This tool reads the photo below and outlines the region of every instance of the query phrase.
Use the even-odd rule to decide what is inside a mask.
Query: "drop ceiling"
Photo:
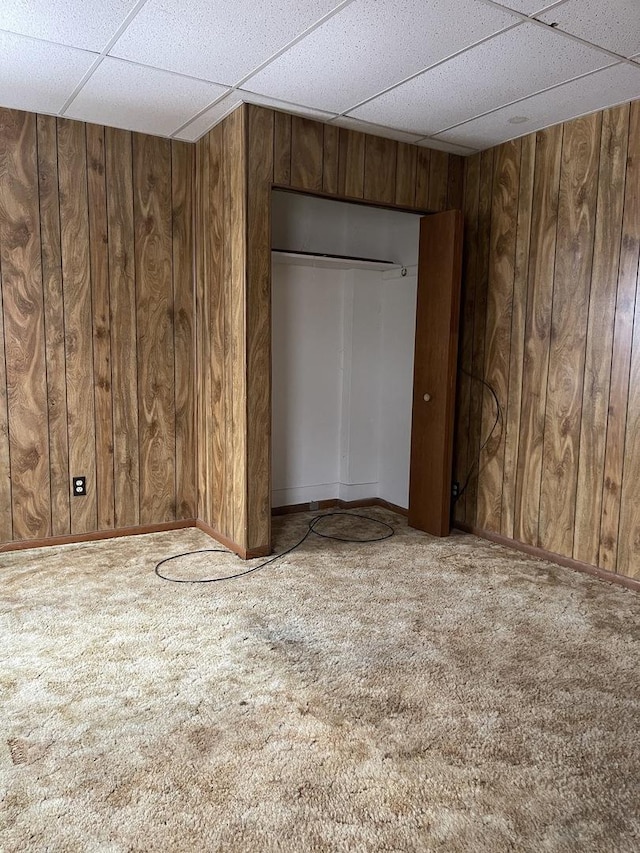
[[[73,118],[195,142],[242,101],[266,105],[348,127],[466,155],[561,121],[640,97],[640,0],[342,0],[182,0],[2,0],[0,7],[0,105]]]

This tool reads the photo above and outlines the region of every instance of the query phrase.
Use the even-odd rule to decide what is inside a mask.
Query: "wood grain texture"
[[[139,491],[138,374],[134,225],[133,215],[132,138],[130,132],[107,128],[105,132],[107,172],[107,211],[108,217],[112,369],[113,389],[115,526],[120,527],[137,526],[140,522]]]
[[[364,169],[365,147],[365,135],[359,132],[341,128],[339,134],[339,161],[338,184],[338,196],[362,199],[364,192]]]
[[[323,125],[319,122],[297,116],[293,116],[291,120],[291,186],[299,190],[321,191],[323,187],[323,152],[324,132]],[[265,154],[268,147],[268,140],[264,148]]]
[[[601,114],[594,114],[567,124],[564,133],[559,199],[556,252],[555,280],[559,282],[572,281],[571,289],[562,286],[554,287],[542,469],[540,520],[538,543],[540,547],[559,553],[572,554],[579,448],[585,349],[594,239],[601,124]]]
[[[136,243],[133,224],[132,144],[137,135],[72,121],[0,109],[0,498],[0,541],[56,541],[65,536],[82,536],[136,525],[139,515],[137,377],[139,319],[146,330],[149,318],[136,310]],[[183,332],[169,335],[161,356],[170,367],[170,405],[158,432],[175,431],[173,373],[181,370],[181,422],[185,424],[183,490],[179,497],[176,486],[152,525],[172,522],[176,502],[187,496],[183,514],[194,518],[194,433],[187,430],[194,413],[193,372],[193,344],[175,359],[177,340],[193,337],[192,252],[192,146],[176,142],[175,182],[171,158],[154,159],[154,179],[164,190],[162,222],[170,260],[175,256],[174,279],[169,275],[166,323],[179,316]],[[145,282],[157,274],[157,256],[145,250],[137,254],[138,275]],[[87,476],[87,497],[71,497],[72,474]],[[176,438],[167,448],[171,467],[176,467]],[[171,143],[159,141],[167,152]]]
[[[290,186],[291,182],[291,125],[292,115],[278,111],[274,111],[274,143],[273,150],[274,172],[274,183],[283,186]]]
[[[477,264],[477,235],[480,177],[480,155],[474,155],[466,160],[463,208],[464,220],[463,247],[463,261],[460,328],[460,348],[458,362],[458,389],[456,405],[456,432],[454,444],[454,480],[458,482],[461,492],[454,506],[454,516],[456,521],[465,522],[467,497],[465,487],[475,468],[476,459],[470,454],[469,441],[469,426],[473,364],[473,343]]]
[[[226,298],[228,309],[229,360],[226,382],[232,396],[227,405],[227,424],[233,426],[227,434],[227,440],[232,448],[232,492],[228,495],[227,520],[228,538],[242,545],[247,539],[248,484],[247,455],[248,428],[247,419],[247,362],[249,343],[246,336],[247,288],[246,272],[247,256],[247,217],[246,110],[244,107],[230,114],[223,127],[225,151],[224,175],[225,185],[225,211],[227,215],[227,241],[229,265]],[[294,117],[292,121],[292,150],[301,144],[301,136],[308,140],[318,131],[305,125],[301,134],[301,127]],[[306,150],[304,165],[296,179],[307,180],[301,173],[306,173],[311,161],[309,157],[312,146]],[[294,181],[294,170],[292,164],[292,185]],[[321,162],[321,145],[319,149]]]
[[[323,179],[322,188],[324,193],[335,195],[338,191],[339,148],[339,127],[332,125],[324,125],[323,164]]]
[[[631,386],[631,369],[639,317],[636,297],[640,246],[640,107],[637,101],[630,106],[628,148],[620,258],[619,262],[609,399],[601,525],[599,563],[602,568],[613,571],[637,571],[630,558],[636,549],[636,543],[627,541],[637,527],[639,499],[637,489],[637,440],[633,441],[637,422],[636,389]],[[621,518],[621,498],[623,487],[625,491],[624,524]],[[618,560],[619,549],[625,550],[622,559]],[[636,366],[634,362],[634,379],[636,374]],[[631,420],[635,415],[636,423]]]
[[[509,381],[505,413],[505,445],[502,492],[501,533],[509,537],[514,537],[516,496],[516,477],[518,466],[520,429],[524,367],[525,332],[531,227],[536,144],[534,135],[522,138],[519,177],[519,190],[515,252],[509,364]]]
[[[502,414],[507,411],[516,241],[521,144],[518,140],[501,146],[496,153],[494,168],[489,253],[489,274],[486,313],[484,362],[482,375],[495,391]],[[484,446],[480,453],[476,518],[479,525],[484,529],[500,532],[501,527],[502,505],[502,490],[504,475],[505,433],[504,413],[496,425],[496,403],[492,395],[485,390],[482,397],[481,433]]]
[[[464,158],[454,155],[449,155],[447,163],[447,192],[446,209],[462,209],[463,203],[464,171]]]
[[[448,169],[449,155],[443,151],[432,150],[430,153],[429,176],[428,199],[428,209],[434,211],[443,211],[447,209],[448,177]]]
[[[82,475],[87,477],[87,497],[71,499],[71,534],[84,533],[97,529],[96,464],[96,441],[94,396],[86,390],[94,388],[91,280],[85,129],[81,123],[59,118],[58,123],[58,156],[60,203],[67,394],[67,416],[69,439],[69,467],[71,476]]]
[[[617,275],[620,252],[629,120],[629,106],[625,105],[603,112],[596,218],[586,343],[575,518],[573,558],[594,565],[598,564],[607,415],[609,396],[614,318],[615,314]]]
[[[47,386],[52,536],[70,534],[70,482],[67,415],[67,384],[65,350],[65,333],[61,254],[60,211],[58,180],[57,124],[53,116],[37,116],[38,147],[38,185],[41,226],[41,244]]]
[[[48,536],[51,532],[47,398],[39,207],[36,146],[36,115],[2,109],[0,116],[0,243],[4,324],[4,347],[9,434],[12,511],[12,536],[18,540]]]
[[[365,200],[387,204],[395,203],[396,184],[397,141],[367,134],[365,142],[364,192]]]
[[[269,156],[269,147],[263,148],[262,139],[273,135],[273,116],[267,111],[249,106],[247,110],[248,132],[247,265],[246,329],[247,339],[247,467],[249,474],[247,481],[247,549],[259,548],[271,542],[271,490],[270,486],[271,452],[271,192],[273,177],[273,163]]]
[[[9,442],[9,432],[7,398],[4,328],[4,313],[2,291],[2,279],[1,244],[0,246],[0,317],[2,321],[0,325],[0,543],[8,542],[13,538],[12,517],[11,482],[11,472]]]
[[[557,219],[563,127],[559,125],[537,134],[536,145],[530,255],[525,328],[524,359],[524,372],[515,507],[515,538],[528,544],[538,545],[538,537],[541,474],[551,322],[556,244]]]
[[[429,211],[429,198],[431,163],[431,155],[432,151],[428,148],[418,147],[416,157],[416,187],[415,202],[416,208],[422,211]]]
[[[194,328],[195,312],[193,270],[193,202],[194,150],[190,144],[173,141],[171,145],[173,293],[174,318],[175,392],[176,519],[196,518],[196,448],[195,425],[195,345]]]
[[[456,438],[456,476],[463,460],[480,466],[481,491],[476,507],[468,494],[456,506],[456,519],[493,536],[499,535],[577,563],[635,578],[640,571],[640,438],[640,302],[638,276],[640,253],[640,102],[635,101],[522,138],[516,211],[511,210],[516,239],[496,240],[502,186],[498,177],[510,143],[495,148],[496,178],[493,185],[490,266],[486,304],[482,300],[482,204],[475,205],[477,156],[468,159],[465,166],[466,255],[464,265],[464,294],[475,292],[474,321],[486,320],[485,368],[492,385],[503,394],[504,353],[508,353],[504,465],[487,479],[486,459],[477,456],[473,400],[467,404],[462,383]],[[505,252],[513,261],[513,293],[510,330],[502,323],[500,346],[491,346],[497,306],[505,306],[498,268]],[[470,327],[468,304],[464,303],[460,365],[468,364]],[[483,515],[487,500],[490,506],[502,491],[500,533],[493,530],[492,516]],[[477,347],[471,363],[478,364]]]
[[[227,530],[226,511],[226,496],[232,485],[232,457],[227,444],[231,435],[227,412],[227,405],[232,389],[231,381],[227,382],[226,354],[229,350],[227,289],[223,277],[223,266],[215,262],[219,258],[228,259],[228,248],[226,244],[224,192],[223,126],[219,126],[210,134],[207,172],[208,200],[208,233],[210,240],[210,249],[208,265],[210,283],[208,294],[205,293],[206,329],[205,351],[209,366],[206,381],[206,418],[211,419],[205,424],[208,459],[207,464],[209,482],[209,517],[220,532]]]
[[[469,445],[471,458],[479,461],[480,448],[485,438],[482,433],[482,421],[484,390],[482,383],[484,370],[487,303],[489,279],[490,244],[494,150],[480,154],[480,175],[477,236],[478,244],[476,265],[475,302],[473,337],[472,371],[473,379],[471,385],[469,425]],[[468,511],[475,520],[477,505],[478,481],[482,473],[477,464],[476,470],[467,487],[466,497]]]
[[[397,142],[397,149],[396,177],[395,188],[395,196],[394,200],[396,205],[404,207],[415,207],[416,185],[417,155],[418,150],[416,146],[401,142]]]
[[[147,524],[158,518],[175,518],[175,423],[173,298],[171,200],[171,144],[157,137],[136,135],[133,146],[134,204],[134,219],[136,252],[138,385],[140,468],[140,523]]]
[[[210,373],[208,360],[205,348],[210,338],[208,331],[208,317],[206,309],[206,296],[209,272],[208,267],[209,243],[213,237],[210,233],[208,210],[209,190],[208,170],[209,166],[209,148],[215,131],[212,131],[196,143],[195,164],[195,213],[194,217],[195,261],[195,327],[196,373],[195,403],[196,407],[196,478],[197,506],[196,517],[212,520],[209,502],[209,470],[207,458],[208,446],[206,438],[208,410],[208,399],[206,391],[206,377]],[[222,149],[221,134],[223,127],[219,124],[215,130],[220,139],[219,148]],[[222,270],[222,257],[218,254],[219,262],[216,269]],[[222,424],[222,419],[216,418],[217,423]],[[218,435],[222,434],[222,429],[218,429]]]
[[[106,200],[104,128],[96,125],[86,125],[89,222],[93,340],[94,395],[96,440],[96,474],[97,526],[100,530],[113,528],[115,523],[115,503],[113,457],[113,415],[111,357],[111,336],[107,212]]]

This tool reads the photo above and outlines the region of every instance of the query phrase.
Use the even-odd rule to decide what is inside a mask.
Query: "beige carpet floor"
[[[492,851],[640,851],[640,682],[640,596],[465,535],[438,540],[408,529],[403,519],[378,509],[370,512],[394,524],[398,535],[380,545],[353,545],[314,539],[278,563],[248,577],[219,584],[194,586],[165,583],[153,575],[154,562],[167,554],[212,544],[195,529],[0,556],[1,643],[0,848],[4,851]],[[170,567],[183,575],[238,570],[235,557],[211,555]],[[310,515],[276,520],[276,544],[281,550],[301,535]]]

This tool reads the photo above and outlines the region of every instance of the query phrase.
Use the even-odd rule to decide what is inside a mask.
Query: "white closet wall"
[[[410,265],[404,278],[398,269],[383,272],[359,269],[321,268],[302,262],[294,264],[274,260],[272,274],[272,374],[273,388],[272,459],[273,507],[336,498],[352,500],[377,496],[406,508],[408,492],[415,317],[418,217],[289,194],[274,193],[273,240],[274,248],[385,258]]]

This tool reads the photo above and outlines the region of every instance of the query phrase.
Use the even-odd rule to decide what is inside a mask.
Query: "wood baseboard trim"
[[[593,565],[557,554],[535,546],[529,545],[493,532],[485,530],[456,521],[455,527],[462,531],[513,549],[537,558],[543,559],[569,569],[590,575],[604,581],[621,586],[640,593],[640,580],[612,572]]]
[[[247,560],[271,555],[271,548],[263,547],[264,548],[248,549],[244,548],[218,532],[212,527],[200,519],[195,519],[194,526],[218,542],[226,548],[238,555],[241,559]]]
[[[54,546],[96,541],[122,537],[183,529],[196,526],[196,519],[185,519],[171,522],[95,531],[81,534],[73,534],[29,540],[23,540],[7,543],[0,546],[0,553]]]
[[[408,516],[408,510],[379,498],[370,498],[351,501],[345,501],[338,498],[317,501],[318,505],[317,510],[310,510],[309,503],[303,503],[283,506],[272,508],[272,516],[278,516],[297,513],[321,511],[329,509],[353,509],[370,507],[374,506],[384,508],[404,516]]]

